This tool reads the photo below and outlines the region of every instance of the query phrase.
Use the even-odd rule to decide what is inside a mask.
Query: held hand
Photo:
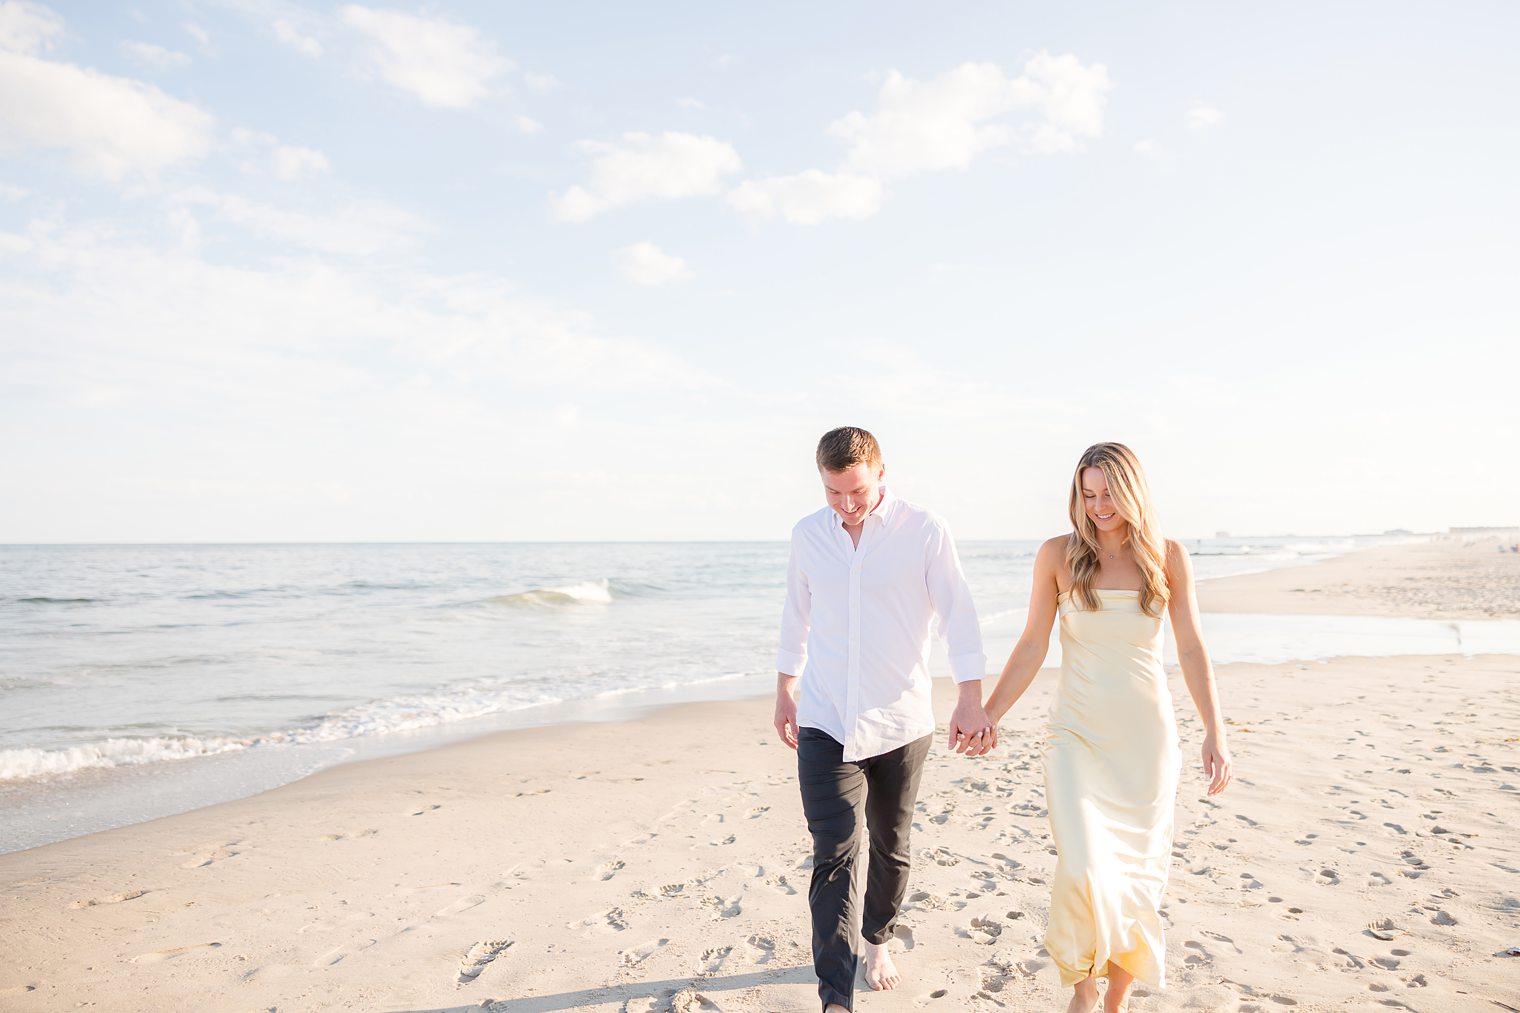
[[[996,729],[978,700],[963,698],[957,704],[949,721],[948,747],[969,757],[983,756],[996,747]]]
[[[798,726],[797,721],[797,702],[791,694],[786,692],[778,692],[773,724],[783,743],[793,750],[797,749]]]
[[[1207,735],[1204,740],[1201,751],[1203,768],[1206,775],[1210,777],[1211,781],[1207,794],[1212,797],[1225,790],[1232,778],[1232,763],[1228,749],[1221,740],[1212,735]]]

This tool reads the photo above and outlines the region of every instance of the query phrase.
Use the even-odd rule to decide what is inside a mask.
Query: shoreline
[[[332,767],[433,750],[494,735],[587,723],[626,722],[686,701],[730,701],[770,695],[774,680],[762,674],[655,688],[641,688],[531,706],[409,732],[305,744],[277,745],[146,764],[83,769],[55,780],[0,783],[0,797],[12,815],[12,826],[57,825],[60,833],[0,832],[0,856],[246,798],[296,782]],[[1314,608],[1336,603],[1315,589],[1346,586],[1358,573],[1379,574],[1451,558],[1451,541],[1437,536],[1429,541],[1398,542],[1355,550],[1322,560],[1199,580],[1198,591],[1207,631],[1208,615],[1235,616],[1313,615],[1322,620],[1340,614],[1372,617],[1491,619],[1495,613],[1453,610],[1412,612],[1396,600],[1364,596],[1342,613],[1324,613]],[[992,628],[983,630],[989,646],[989,679],[995,679],[1001,654],[1010,648],[1018,630]],[[1306,660],[1357,655],[1370,635],[1352,636],[1337,632],[1347,645],[1343,652],[1253,660]],[[1515,615],[1520,617],[1520,557],[1515,557]],[[1393,654],[1447,649],[1427,641]],[[1499,637],[1480,638],[1479,653]],[[1462,561],[1470,567],[1475,553],[1465,552]]]

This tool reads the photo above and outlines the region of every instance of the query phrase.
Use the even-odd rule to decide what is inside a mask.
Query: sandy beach
[[[506,733],[426,752],[339,766],[256,797],[0,857],[0,1010],[493,1010],[497,1013],[708,1011],[816,1011],[807,941],[809,846],[789,753],[771,732],[769,699],[674,706],[634,720]],[[1179,675],[1172,676],[1186,756],[1168,908],[1167,988],[1137,990],[1132,1010],[1520,1010],[1520,961],[1501,952],[1520,943],[1520,709],[1516,653],[1222,666],[1218,676],[1238,774],[1226,795],[1207,801],[1195,757],[1200,733]],[[858,996],[858,1010],[1060,1010],[1066,999],[1040,946],[1052,859],[1037,749],[1056,673],[1047,670],[1004,724],[1000,750],[974,762],[934,747],[925,774],[914,835],[915,869],[898,942],[903,988]],[[1313,566],[1214,581],[1200,589],[1205,612],[1372,614],[1451,618],[1520,618],[1520,558],[1486,543],[1439,542],[1374,549]],[[939,717],[948,716],[951,685],[941,679]]]

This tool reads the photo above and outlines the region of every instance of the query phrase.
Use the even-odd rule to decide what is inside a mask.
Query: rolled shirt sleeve
[[[926,562],[926,582],[936,618],[936,631],[946,642],[952,676],[957,683],[985,678],[986,661],[980,628],[971,593],[963,572],[951,534],[943,522],[936,519]]]
[[[787,568],[786,595],[781,624],[780,644],[776,659],[776,670],[782,674],[800,677],[806,665],[807,657],[807,643],[810,627],[811,595],[806,575],[800,565],[796,534],[794,530]]]

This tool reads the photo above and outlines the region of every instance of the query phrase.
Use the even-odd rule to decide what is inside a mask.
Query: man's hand
[[[996,729],[982,706],[980,680],[972,680],[959,684],[960,695],[949,722],[948,747],[971,758],[984,755],[996,746]]]
[[[797,734],[798,736],[796,689],[798,678],[778,672],[776,709],[773,723],[784,744],[793,750],[797,749]]]

